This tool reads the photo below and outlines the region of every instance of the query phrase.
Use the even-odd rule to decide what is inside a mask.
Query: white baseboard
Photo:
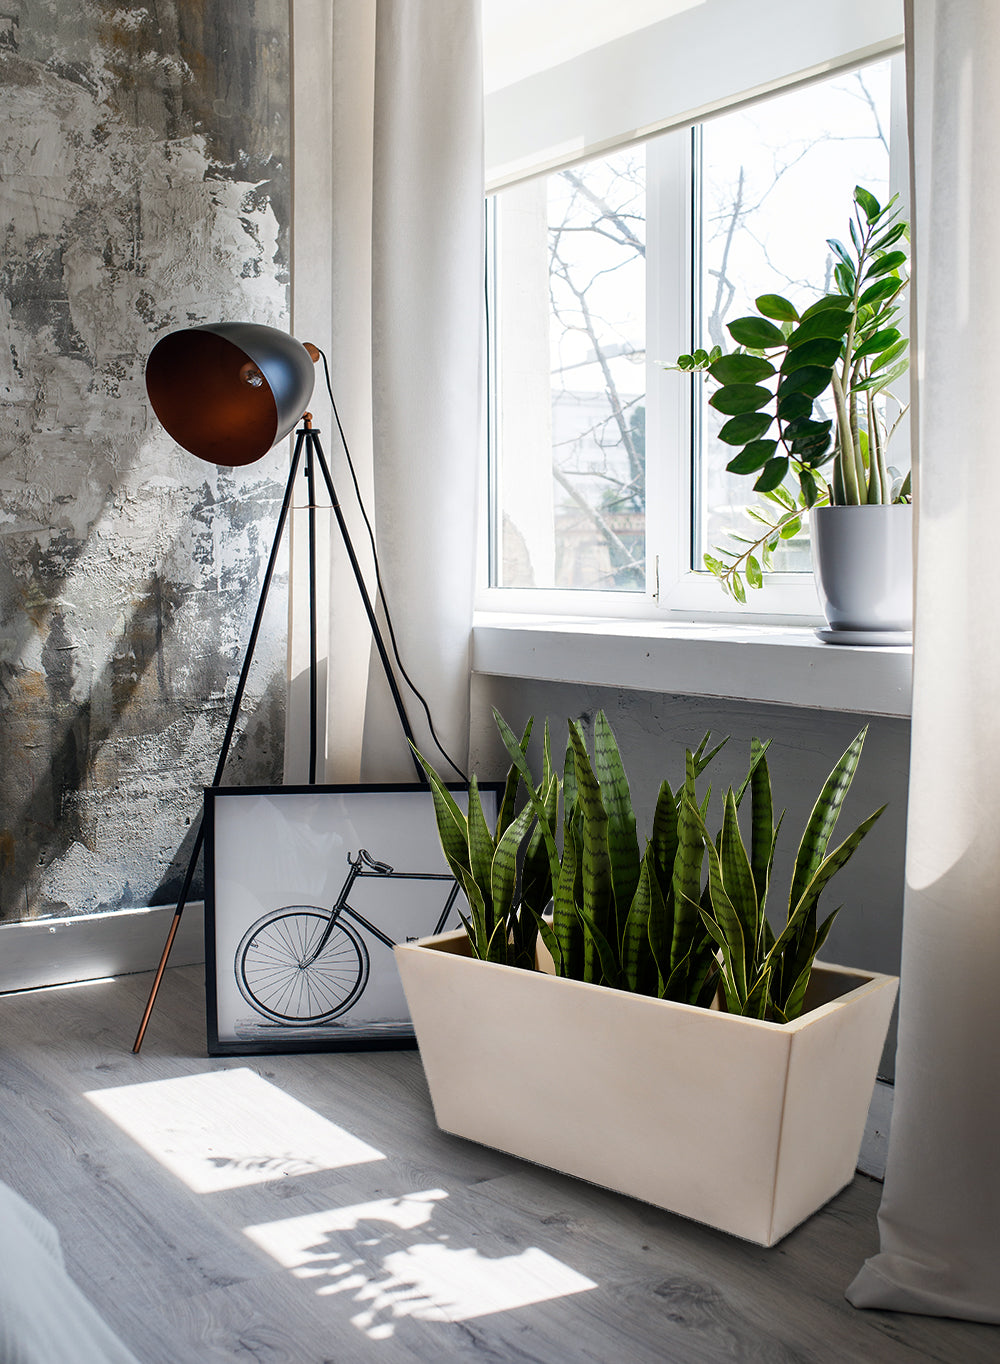
[[[865,1130],[858,1166],[859,1171],[879,1180],[884,1180],[894,1089],[891,1084],[878,1080],[875,1085]]]
[[[166,906],[25,921],[0,926],[0,993],[84,981],[156,969],[175,913],[175,906]],[[186,904],[168,962],[172,967],[204,962],[204,904],[198,901]]]

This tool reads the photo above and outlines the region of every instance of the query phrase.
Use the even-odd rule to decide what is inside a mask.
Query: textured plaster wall
[[[242,318],[287,328],[289,160],[287,0],[153,0],[145,6],[86,0],[0,0],[0,919],[170,902],[183,874],[202,787],[212,776],[283,488],[288,455],[280,449],[246,470],[220,471],[180,451],[155,422],[145,400],[144,359],[161,333],[200,321]],[[273,591],[248,691],[245,724],[226,778],[235,782],[280,780],[284,703],[284,579]]]

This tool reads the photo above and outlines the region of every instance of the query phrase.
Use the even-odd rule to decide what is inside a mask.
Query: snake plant
[[[471,781],[467,816],[429,763],[417,753],[431,783],[439,835],[447,861],[466,894],[470,914],[463,919],[474,954],[483,960],[533,969],[538,935],[552,958],[556,975],[705,1007],[720,993],[727,1011],[782,1022],[799,1016],[813,964],[838,911],[817,922],[817,902],[828,881],[848,860],[885,807],[872,814],[831,853],[829,843],[860,757],[866,731],[857,736],[828,777],[809,817],[795,861],[785,925],[776,935],[765,913],[781,817],[775,820],[765,741],[752,740],[749,771],[739,787],[725,792],[722,827],[713,836],[707,823],[712,788],[697,792],[698,779],[727,740],[709,749],[709,735],[685,755],[685,774],[675,790],[663,779],[655,804],[649,836],[642,851],[629,786],[616,739],[603,711],[596,714],[592,754],[580,723],[571,719],[562,779],[553,768],[549,728],[545,727],[541,781],[535,785],[526,756],[532,721],[519,739],[497,711],[493,714],[511,762],[494,830],[488,829],[475,777]],[[739,810],[749,794],[750,848],[740,832]],[[527,797],[515,814],[519,787]]]
[[[768,920],[766,907],[775,850],[782,819],[774,820],[771,786],[764,746],[754,739],[751,746],[750,802],[751,848],[746,848],[737,819],[738,799],[730,788],[725,797],[723,827],[714,840],[693,800],[688,802],[688,816],[697,824],[709,857],[709,908],[701,901],[698,906],[702,921],[717,946],[721,960],[720,979],[728,1012],[784,1023],[800,1015],[813,964],[839,910],[819,922],[816,909],[820,895],[832,876],[846,864],[864,837],[884,811],[885,805],[863,820],[835,850],[827,850],[862,751],[866,730],[860,731],[828,776],[808,819],[794,863],[785,924],[776,936]]]
[[[896,196],[883,206],[870,192],[858,185],[849,224],[850,245],[828,238],[835,288],[801,311],[779,294],[764,294],[756,299],[756,312],[726,326],[737,348],[727,355],[718,347],[680,356],[671,368],[687,372],[706,371],[717,386],[708,404],[725,417],[718,439],[737,450],[726,466],[730,473],[751,476],[766,505],[751,508],[750,515],[764,527],[751,538],[736,535],[740,547],[704,555],[705,565],[739,601],[746,601],[746,586],[759,587],[779,542],[798,533],[803,517],[813,506],[877,504],[910,501],[910,480],[894,474],[886,463],[886,448],[893,429],[886,425],[883,397],[907,369],[907,339],[899,329],[900,302],[908,281],[905,273],[908,224],[900,219]]]

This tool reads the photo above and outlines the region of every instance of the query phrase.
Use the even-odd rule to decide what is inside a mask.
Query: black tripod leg
[[[307,434],[326,485],[348,557],[352,568],[395,707],[405,736],[413,744],[414,737],[382,634],[351,539],[347,525],[333,485],[332,476],[319,440],[318,432],[310,430]],[[411,748],[410,754],[419,782],[426,786],[427,779]]]
[[[298,431],[297,437],[281,509],[250,636],[227,725],[212,785],[220,784],[230,749],[262,621],[281,541],[291,502],[294,482],[299,466],[305,431]],[[186,902],[204,841],[203,825],[200,815],[196,836],[174,917],[167,936],[146,1006],[133,1047],[133,1053],[139,1053]]]

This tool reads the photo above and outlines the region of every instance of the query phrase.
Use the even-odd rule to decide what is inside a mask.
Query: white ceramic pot
[[[829,627],[820,636],[831,643],[905,643],[911,638],[913,586],[912,507],[907,504],[821,507],[810,512],[814,577]]]
[[[764,1245],[772,1245],[844,1187],[854,1176],[876,1072],[896,992],[897,978],[830,966],[816,967],[804,1016],[788,1025],[763,1022],[475,960],[463,930],[395,948],[438,1124],[442,1129],[637,1198]]]

